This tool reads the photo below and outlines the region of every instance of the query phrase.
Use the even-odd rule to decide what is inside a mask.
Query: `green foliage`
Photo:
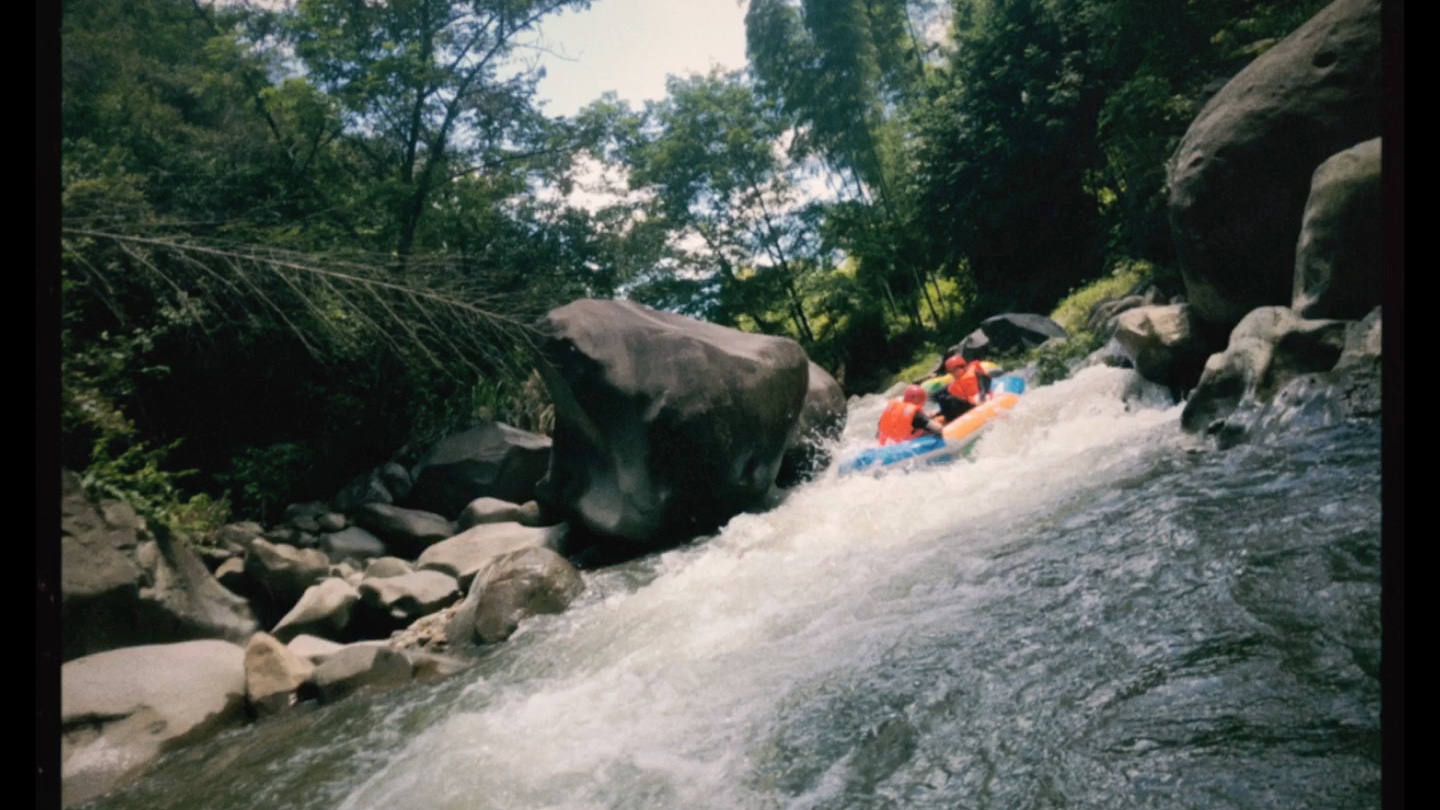
[[[1093,307],[1102,300],[1123,296],[1151,279],[1155,272],[1154,266],[1148,262],[1136,260],[1119,262],[1108,275],[1072,291],[1056,306],[1050,317],[1071,335],[1088,331],[1087,322]]]
[[[521,40],[532,35],[542,19],[566,10],[588,8],[590,0],[420,0],[404,3],[355,3],[348,0],[303,0],[282,15],[281,29],[316,86],[342,111],[339,135],[353,148],[374,181],[365,191],[371,203],[389,215],[378,234],[403,269],[414,251],[429,239],[440,241],[444,236],[422,228],[437,197],[444,195],[452,179],[480,172],[486,185],[510,180],[512,193],[523,185],[523,168],[550,150],[551,126],[531,105],[537,74],[516,61],[513,54]]]
[[[1147,261],[1120,261],[1108,275],[1071,291],[1056,307],[1049,317],[1065,329],[1070,337],[1060,341],[1049,341],[1033,349],[1020,349],[1008,356],[989,358],[1006,368],[1018,368],[1034,364],[1037,369],[1036,385],[1046,385],[1068,378],[1077,363],[1101,348],[1105,342],[1105,337],[1089,328],[1088,319],[1093,308],[1102,301],[1120,297],[1130,293],[1154,278],[1156,268]]]
[[[921,147],[920,178],[929,230],[939,239],[938,251],[949,262],[967,261],[985,308],[1039,311],[1122,256],[1168,265],[1174,262],[1165,199],[1165,164],[1208,94],[1275,39],[1288,33],[1326,4],[1321,0],[1292,3],[1276,0],[1157,0],[1140,4],[1126,0],[954,0],[956,48],[942,77],[942,92],[916,116]]]
[[[800,288],[817,258],[813,223],[797,210],[797,166],[777,148],[789,124],[775,105],[757,96],[742,74],[713,71],[710,75],[669,80],[669,97],[646,107],[647,124],[625,147],[632,187],[652,195],[648,213],[677,239],[689,239],[693,248],[673,243],[664,255],[669,261],[636,279],[631,293],[639,300],[660,304],[731,326],[746,319],[769,332],[782,323],[802,342],[816,339]]]
[[[954,317],[945,300],[931,291],[939,276],[932,233],[924,219],[916,159],[915,119],[925,109],[934,88],[934,65],[926,59],[924,42],[917,32],[933,14],[933,3],[901,0],[816,2],[809,0],[756,0],[746,13],[747,47],[761,94],[778,101],[796,129],[790,151],[801,156],[815,155],[841,180],[837,200],[819,208],[817,227],[825,250],[842,252],[858,270],[853,279],[867,304],[883,307],[883,319],[908,322],[902,331],[920,333]],[[948,272],[959,281],[959,265],[951,264]]]
[[[229,519],[231,508],[227,498],[213,498],[204,492],[189,496],[180,489],[179,481],[195,474],[195,470],[163,470],[170,452],[180,444],[181,439],[159,448],[150,448],[142,441],[133,441],[133,432],[97,440],[91,459],[81,475],[81,483],[92,498],[112,498],[125,501],[152,525],[162,526],[176,536],[187,537],[206,534],[218,528]]]
[[[1092,135],[1103,96],[1098,74],[1086,59],[1090,36],[1074,14],[1074,2],[975,1],[956,3],[956,50],[947,72],[948,86],[918,120],[922,141],[921,169],[927,226],[941,241],[940,249],[951,263],[966,261],[985,309],[1033,311],[1045,308],[1074,283],[1096,275],[1102,260],[1097,204],[1086,180],[1103,162]]]
[[[79,308],[70,308],[61,327],[61,462],[65,467],[79,470],[82,483],[90,497],[122,499],[150,522],[183,535],[205,532],[222,524],[229,516],[229,502],[200,493],[185,493],[180,482],[196,474],[194,469],[174,470],[169,457],[184,441],[178,438],[157,446],[145,439],[126,413],[143,382],[168,377],[171,369],[155,361],[156,345],[189,321],[191,314],[161,306],[152,325],[85,336],[84,325],[77,320]],[[66,273],[62,277],[62,294],[69,301],[82,294],[86,282]]]
[[[292,14],[205,6],[181,0],[145,0],[119,5],[76,0],[66,3],[62,34],[64,128],[62,141],[64,460],[112,491],[129,491],[153,513],[175,493],[234,490],[238,508],[266,511],[291,500],[330,496],[346,480],[451,413],[473,379],[526,380],[530,322],[545,310],[575,297],[612,291],[618,254],[584,213],[539,198],[534,181],[556,177],[566,164],[569,130],[542,120],[530,106],[531,80],[501,78],[514,38],[545,14],[585,2],[423,3],[365,7],[346,30],[304,30],[304,20],[347,11],[334,3],[306,3]],[[414,108],[424,111],[416,129],[365,127],[387,109],[397,127]],[[298,77],[283,44],[300,37],[312,70]],[[419,26],[412,36],[397,29],[391,49],[364,34],[390,24]],[[486,59],[443,62],[467,47],[483,49]],[[396,254],[406,254],[404,277],[393,274]]]
[[[521,382],[511,379],[489,380],[478,380],[471,390],[470,418],[488,421],[498,421],[528,431],[545,435],[554,433],[554,407],[549,398],[548,392],[538,372],[533,372]]]
[[[910,383],[919,381],[927,378],[939,363],[945,348],[926,345],[916,352],[911,363],[892,376],[884,387],[887,390],[898,383]]]
[[[230,460],[229,469],[218,476],[219,480],[230,487],[237,511],[265,523],[280,514],[287,502],[286,496],[298,490],[306,479],[313,473],[314,451],[303,444],[291,442],[281,442],[261,447],[247,447]]]
[[[1034,362],[1037,368],[1036,385],[1047,385],[1068,378],[1074,369],[1075,364],[1100,348],[1105,341],[1097,334],[1087,331],[1072,335],[1067,340],[1044,344],[1032,351],[1021,366]]]
[[[1108,275],[1073,290],[1056,307],[1049,317],[1064,328],[1070,336],[1065,340],[1048,342],[1013,359],[1007,367],[1018,367],[1034,363],[1037,369],[1036,385],[1046,385],[1068,378],[1080,362],[1103,347],[1106,341],[1105,335],[1089,328],[1089,317],[1095,306],[1103,301],[1122,297],[1158,280],[1160,269],[1143,260],[1120,260]]]

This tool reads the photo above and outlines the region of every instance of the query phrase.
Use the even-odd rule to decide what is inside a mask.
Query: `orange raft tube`
[[[997,394],[943,426],[943,436],[948,443],[952,442],[967,445],[978,438],[977,432],[993,418],[1001,413],[1010,409],[1019,401],[1020,397],[1012,392],[1007,391]]]

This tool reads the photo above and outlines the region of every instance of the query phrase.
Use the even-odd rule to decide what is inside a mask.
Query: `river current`
[[[473,667],[451,678],[274,718],[174,753],[145,779],[90,806],[107,810],[615,810],[619,809],[808,810],[935,808],[1370,808],[1380,806],[1381,500],[1380,426],[1374,422],[1347,424],[1217,451],[1180,432],[1178,407],[1126,370],[1093,367],[1062,383],[1035,389],[983,437],[969,460],[912,473],[838,478],[833,471],[789,493],[768,512],[737,516],[714,537],[654,557],[586,574],[587,591],[564,615],[533,618]],[[872,435],[882,398],[854,400],[842,452],[856,452]]]

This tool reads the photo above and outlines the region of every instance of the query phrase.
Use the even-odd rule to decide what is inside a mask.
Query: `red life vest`
[[[926,431],[913,426],[915,414],[920,411],[921,406],[906,402],[902,399],[893,399],[888,404],[880,419],[878,437],[881,445],[906,441],[924,435]]]
[[[986,374],[980,361],[970,361],[961,369],[954,374],[954,380],[946,390],[954,397],[967,401],[973,405],[979,404],[979,397],[981,392],[980,375]]]

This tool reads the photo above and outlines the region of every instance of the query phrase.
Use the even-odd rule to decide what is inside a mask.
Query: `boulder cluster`
[[[488,646],[508,640],[532,616],[561,613],[586,590],[580,569],[673,546],[718,529],[731,516],[761,506],[775,487],[801,482],[828,462],[827,446],[842,430],[846,405],[838,384],[791,340],[748,334],[618,301],[579,301],[549,313],[540,367],[557,409],[553,439],[489,421],[436,441],[409,467],[390,461],[360,475],[328,501],[291,504],[277,525],[235,522],[204,538],[177,538],[149,525],[122,502],[91,500],[73,472],[62,475],[62,800],[66,806],[93,798],[141,772],[162,753],[232,724],[257,720],[311,701],[329,703],[359,691],[455,673]]]
[[[1214,438],[1221,447],[1281,430],[1305,429],[1380,413],[1383,289],[1382,157],[1381,0],[1337,0],[1234,76],[1201,110],[1172,157],[1168,170],[1169,211],[1185,293],[1165,303],[1151,286],[1096,305],[1091,325],[1114,339],[1090,361],[1129,364],[1148,380],[1188,393],[1182,419],[1186,430]]]

